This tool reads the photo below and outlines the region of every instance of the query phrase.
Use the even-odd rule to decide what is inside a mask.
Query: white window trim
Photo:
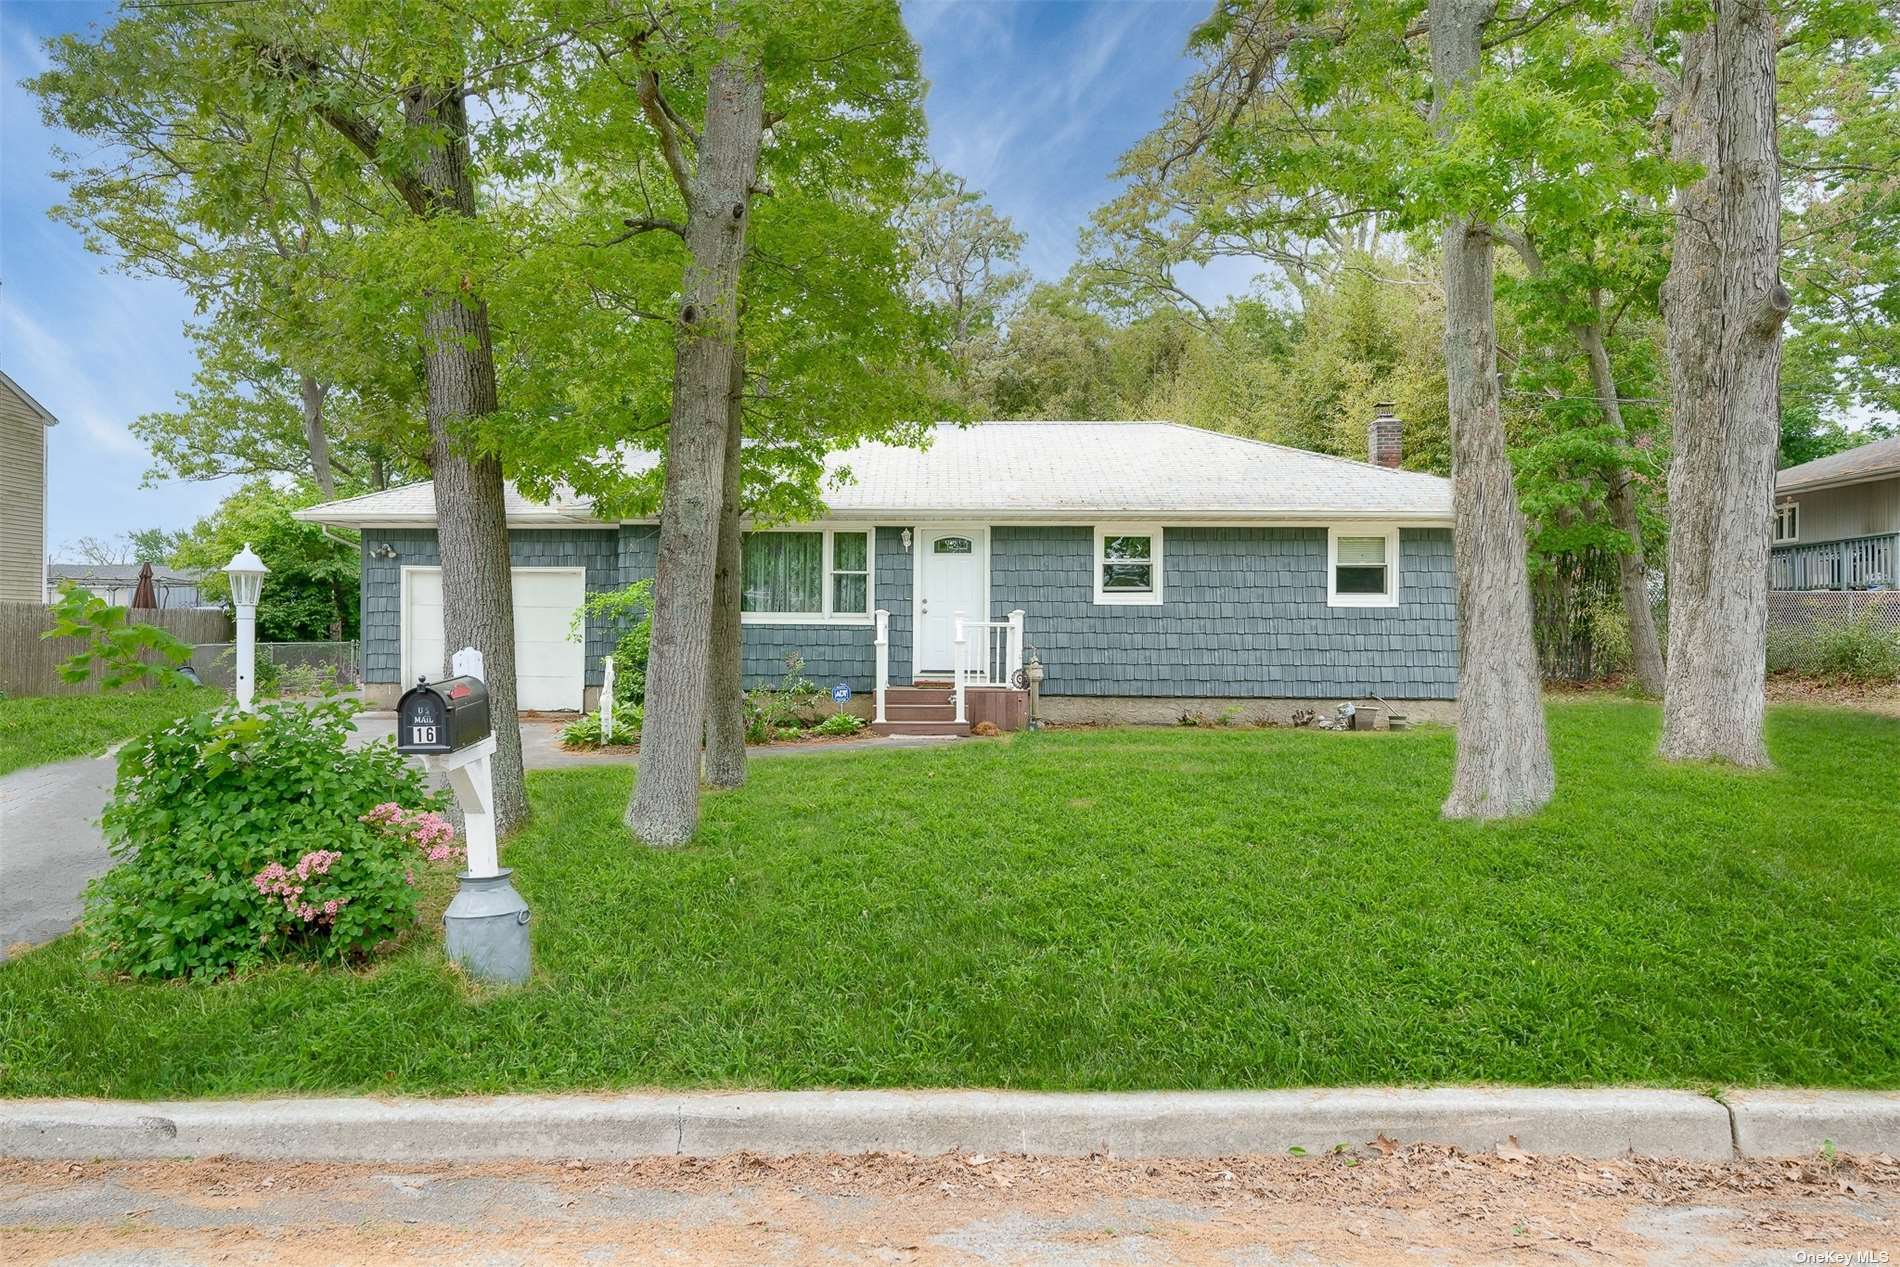
[[[1328,606],[1339,608],[1397,607],[1400,603],[1399,591],[1402,584],[1400,541],[1400,527],[1395,524],[1340,524],[1328,526],[1328,539],[1326,577]],[[1389,592],[1384,594],[1342,594],[1337,591],[1338,541],[1342,536],[1353,537],[1383,536],[1386,540],[1386,549]]]
[[[1159,523],[1123,523],[1119,524],[1098,524],[1094,526],[1092,554],[1093,600],[1096,605],[1162,605],[1164,593],[1164,529]],[[1151,541],[1151,561],[1153,569],[1153,587],[1148,592],[1106,591],[1103,586],[1104,546],[1106,536],[1148,536]]]
[[[821,534],[821,598],[823,611],[809,613],[741,612],[741,624],[818,626],[823,625],[866,626],[874,624],[876,605],[876,528],[869,525],[861,527],[820,528],[812,525],[789,524],[763,528],[749,527],[744,530],[747,535],[774,532],[816,532]],[[866,536],[866,564],[867,612],[836,612],[833,579],[834,535],[839,532]]]
[[[1772,544],[1779,545],[1798,542],[1800,529],[1800,502],[1797,500],[1777,501],[1774,508],[1775,513],[1772,528]],[[1790,512],[1792,532],[1785,536],[1780,533],[1783,512]]]

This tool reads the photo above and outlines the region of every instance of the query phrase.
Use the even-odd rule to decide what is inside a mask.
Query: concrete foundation
[[[1302,710],[1328,715],[1351,697],[1312,699],[1288,698],[1046,695],[1041,698],[1042,720],[1058,724],[1136,725],[1178,725],[1185,714],[1203,724],[1244,726],[1265,723],[1289,724],[1293,715]],[[1391,710],[1404,714],[1410,725],[1455,723],[1457,708],[1455,700],[1387,700]],[[1380,708],[1379,728],[1385,728],[1387,709]],[[1377,703],[1360,697],[1354,703]]]

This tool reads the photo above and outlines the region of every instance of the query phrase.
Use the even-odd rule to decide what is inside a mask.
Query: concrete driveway
[[[80,917],[85,884],[112,864],[97,823],[116,779],[116,758],[108,755],[31,768],[0,777],[0,960],[66,933]],[[529,718],[521,724],[525,767],[532,770],[632,764],[630,753],[591,754],[566,752],[559,746],[559,732],[566,719]],[[750,750],[754,756],[801,756],[878,747],[927,748],[957,741],[934,737],[892,737],[847,742],[782,745]],[[359,714],[356,723],[358,745],[394,734],[393,712]]]
[[[82,893],[88,880],[110,868],[111,860],[97,824],[116,777],[115,756],[77,759],[18,771],[0,777],[0,961],[23,948],[55,938],[70,929],[80,914]]]

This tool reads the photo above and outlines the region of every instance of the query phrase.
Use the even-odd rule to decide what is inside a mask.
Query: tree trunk
[[[435,294],[428,297],[423,334],[426,403],[443,590],[445,654],[468,645],[482,652],[496,752],[492,762],[497,834],[504,836],[524,820],[527,814],[518,719],[511,572],[501,464],[497,457],[479,452],[467,425],[498,408],[494,357],[485,303],[477,297]],[[475,215],[474,196],[468,165],[466,104],[459,87],[409,91],[404,102],[411,131],[433,131],[443,139],[424,153],[416,174],[429,203],[429,214]]]
[[[745,369],[742,343],[734,349],[731,371],[709,653],[708,708],[705,771],[709,785],[730,790],[745,784],[746,766],[741,606],[742,596],[741,474]]]
[[[1614,463],[1605,473],[1608,484],[1607,504],[1613,525],[1629,538],[1630,546],[1618,554],[1619,585],[1630,636],[1632,668],[1645,694],[1660,697],[1664,688],[1664,663],[1648,589],[1648,572],[1632,471],[1621,463]],[[1607,350],[1599,324],[1589,323],[1573,327],[1588,360],[1593,386],[1601,412],[1626,443],[1629,439]]]
[[[758,70],[728,58],[711,71],[706,119],[688,200],[687,244],[689,253],[678,332],[662,507],[647,695],[636,785],[626,822],[638,838],[653,846],[683,845],[698,825],[700,748],[705,727],[708,662],[732,361],[737,329],[737,292],[751,192],[762,139],[762,84]]]
[[[1780,249],[1774,22],[1761,0],[1717,0],[1711,25],[1683,36],[1681,93],[1672,120],[1674,158],[1702,166],[1703,176],[1678,192],[1673,258],[1663,292],[1666,344],[1672,370],[1674,454],[1670,470],[1669,647],[1660,753],[1672,759],[1719,759],[1754,768],[1770,764],[1763,735],[1767,592],[1778,423],[1779,334],[1791,300],[1778,275]]]
[[[1554,785],[1541,701],[1541,685],[1533,638],[1524,529],[1499,411],[1494,306],[1493,246],[1488,224],[1456,214],[1447,218],[1442,237],[1446,318],[1445,351],[1449,390],[1454,488],[1454,528],[1460,633],[1459,712],[1454,782],[1443,809],[1445,817],[1491,819],[1532,812],[1549,802]],[[1428,19],[1440,134],[1450,133],[1449,98],[1478,76],[1482,34],[1496,8],[1493,3],[1468,0],[1431,0]]]
[[[329,445],[325,429],[323,411],[328,388],[308,374],[300,375],[300,388],[302,419],[314,479],[324,499],[330,500],[335,498],[335,484]]]

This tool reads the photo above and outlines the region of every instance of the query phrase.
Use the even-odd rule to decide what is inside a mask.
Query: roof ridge
[[[1201,434],[1216,435],[1276,451],[1329,461],[1385,474],[1402,474],[1443,480],[1448,477],[1396,467],[1389,467],[1370,462],[1277,443],[1229,432],[1222,432],[1169,420],[1160,424]]]

